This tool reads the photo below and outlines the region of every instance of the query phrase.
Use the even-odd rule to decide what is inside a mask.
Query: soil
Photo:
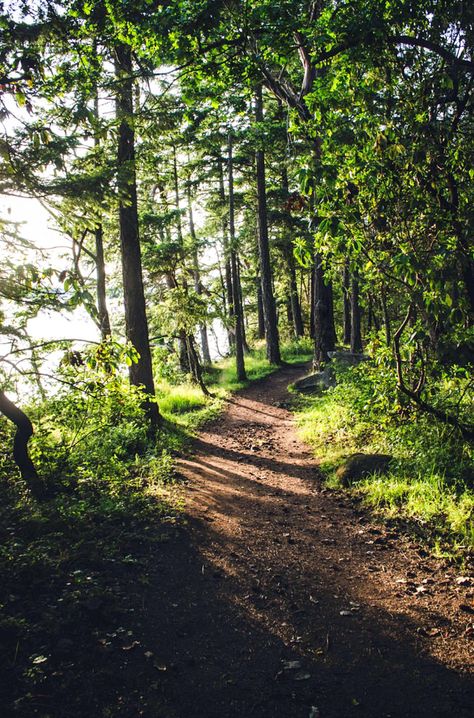
[[[407,536],[383,524],[374,523],[373,517],[345,494],[324,489],[315,459],[298,438],[288,403],[287,385],[303,373],[301,368],[288,367],[233,397],[225,414],[206,427],[194,444],[191,456],[179,461],[179,469],[186,482],[186,526],[165,546],[152,576],[145,600],[146,621],[144,635],[158,677],[155,708],[170,718],[300,718],[342,718],[359,715],[368,718],[472,717],[474,687],[472,679],[474,582],[432,556]]]

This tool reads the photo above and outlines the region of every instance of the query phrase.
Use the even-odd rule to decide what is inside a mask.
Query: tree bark
[[[387,303],[386,292],[385,287],[382,287],[381,292],[381,302],[383,318],[384,325],[385,331],[386,345],[389,346],[391,345],[391,326]]]
[[[257,317],[258,321],[257,330],[257,335],[258,339],[265,339],[265,330],[264,315],[262,295],[262,290],[261,281],[259,276],[257,276],[256,279],[257,288],[256,286],[257,296]]]
[[[18,467],[21,476],[30,490],[33,496],[39,500],[45,498],[46,492],[46,488],[39,476],[35,466],[29,455],[28,448],[28,444],[30,437],[34,434],[32,423],[28,416],[7,397],[3,391],[0,391],[0,412],[16,426],[16,430],[13,447],[13,457]]]
[[[234,304],[233,299],[232,276],[230,258],[227,221],[225,215],[222,217],[222,235],[224,256],[225,268],[225,284],[228,312],[228,317],[232,322],[233,314],[233,308]],[[226,204],[223,168],[221,158],[218,162],[219,178],[219,195],[221,202],[223,208]],[[227,333],[228,337],[229,349],[233,348],[235,341],[235,334],[229,329]]]
[[[229,131],[228,142],[228,171],[229,205],[229,227],[230,249],[230,258],[232,281],[232,294],[235,323],[235,348],[237,380],[244,381],[247,379],[245,370],[243,338],[243,323],[240,305],[239,289],[239,280],[237,259],[235,243],[235,221],[233,167],[233,156],[232,135]]]
[[[343,276],[343,345],[350,345],[351,337],[351,313],[350,290],[350,280],[349,261],[346,259],[344,263]]]
[[[333,286],[331,281],[325,281],[326,291],[326,298],[328,317],[328,330],[329,340],[332,345],[332,349],[328,350],[329,351],[334,350],[337,340],[337,336],[335,326],[334,311],[334,307]]]
[[[294,263],[294,259],[291,252],[288,252],[287,261],[289,273],[289,284],[291,308],[294,332],[296,337],[300,337],[304,336],[304,327],[298,291],[295,265]]]
[[[187,192],[189,226],[190,234],[193,245],[193,259],[194,267],[193,271],[194,277],[194,286],[196,294],[200,296],[202,293],[202,289],[200,277],[198,245],[193,216],[191,191],[188,185]],[[206,366],[211,364],[207,327],[205,323],[200,323],[199,328],[200,340],[203,362]]]
[[[101,223],[95,226],[94,234],[95,238],[96,272],[96,286],[99,324],[101,335],[103,341],[111,336],[111,327],[109,314],[107,306],[106,293],[106,279],[105,264],[103,244],[103,228]]]
[[[242,284],[241,277],[241,265],[239,256],[237,256],[237,265],[238,285],[239,307],[240,313],[242,320],[242,338],[244,353],[249,355],[250,349],[247,340],[246,332],[247,318],[244,307],[243,294]]]
[[[111,334],[111,327],[106,298],[106,277],[104,253],[103,240],[103,226],[101,220],[96,226],[94,231],[95,243],[96,271],[96,287],[98,314],[99,325],[102,341],[106,340]],[[94,114],[97,121],[99,120],[99,104],[97,90],[96,88],[94,100]],[[97,131],[94,136],[94,144],[96,148],[101,144]]]
[[[331,299],[331,292],[325,282],[321,255],[316,251],[314,258],[314,295],[313,299],[314,309],[314,356],[313,363],[315,368],[319,370],[329,360],[328,352],[334,350],[335,345],[334,340],[334,329],[332,320]]]
[[[256,169],[258,204],[258,242],[260,266],[260,272],[262,287],[262,296],[264,311],[266,343],[267,347],[267,360],[273,364],[281,364],[278,327],[275,300],[272,285],[272,273],[270,259],[266,194],[265,169],[265,158],[263,150],[259,148],[256,152]],[[263,111],[262,86],[259,85],[256,92],[255,101],[255,118],[257,123],[263,123]]]
[[[115,53],[116,57],[115,68],[117,82],[116,111],[119,122],[118,141],[118,185],[120,201],[119,217],[122,268],[124,295],[126,335],[139,354],[138,362],[132,364],[129,371],[131,384],[135,386],[143,386],[149,396],[154,397],[155,393],[143,283],[138,218],[135,161],[135,145],[133,118],[134,114],[133,96],[132,60],[130,47],[118,43]],[[160,419],[157,403],[147,399],[143,405],[152,428],[158,427]]]
[[[361,318],[359,300],[359,285],[357,276],[355,272],[353,272],[351,278],[351,335],[350,348],[352,353],[362,353],[361,323]]]
[[[310,311],[309,316],[309,335],[312,340],[315,336],[315,272],[315,266],[313,266],[311,272],[309,285],[310,285],[309,291],[310,295],[309,307]]]

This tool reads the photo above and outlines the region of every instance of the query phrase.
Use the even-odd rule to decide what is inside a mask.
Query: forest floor
[[[303,367],[289,366],[233,395],[224,414],[206,425],[176,466],[181,479],[174,488],[184,500],[183,519],[176,515],[124,525],[122,519],[85,530],[82,552],[71,558],[69,572],[56,578],[71,600],[55,599],[54,582],[36,583],[28,604],[47,628],[23,643],[15,643],[3,669],[3,715],[22,718],[346,718],[468,718],[474,704],[472,665],[474,641],[474,580],[444,561],[435,558],[394,524],[378,523],[370,512],[347,493],[325,489],[316,460],[298,437],[286,386],[304,373]],[[15,683],[21,663],[38,644],[43,653],[30,656],[31,691],[21,695]],[[100,579],[97,590],[88,599],[87,588]]]
[[[472,716],[474,689],[472,680],[474,583],[391,527],[375,523],[369,512],[341,492],[326,491],[310,450],[299,441],[288,403],[287,385],[301,375],[302,368],[289,367],[233,396],[226,412],[202,431],[192,447],[192,455],[179,461],[179,470],[186,482],[186,525],[165,548],[146,593],[146,641],[159,673],[158,701],[169,718],[236,718],[251,716],[262,718],[344,718],[348,716],[421,718]]]

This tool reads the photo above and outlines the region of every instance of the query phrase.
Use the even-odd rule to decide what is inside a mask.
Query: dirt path
[[[180,461],[180,470],[187,480],[187,527],[165,546],[146,596],[148,621],[147,642],[157,661],[157,700],[167,718],[316,718],[461,717],[472,715],[474,688],[469,676],[469,649],[473,646],[471,613],[473,588],[456,582],[456,574],[443,563],[429,557],[409,540],[370,522],[370,517],[356,510],[346,497],[325,490],[320,485],[317,467],[307,448],[297,439],[291,414],[282,405],[287,397],[286,388],[303,370],[290,367],[234,397],[226,414],[209,426],[195,443],[193,457]]]

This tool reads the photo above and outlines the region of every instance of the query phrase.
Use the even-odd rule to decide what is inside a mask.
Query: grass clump
[[[363,499],[364,503],[389,519],[404,520],[420,535],[426,538],[439,554],[454,556],[466,556],[474,551],[474,482],[472,448],[453,429],[402,403],[390,375],[383,376],[379,366],[376,372],[369,362],[356,368],[336,369],[338,385],[316,395],[298,398],[296,411],[301,437],[313,447],[330,487],[342,488],[335,472],[348,455],[359,452],[388,454],[393,457],[388,474],[368,476],[348,489]]]

